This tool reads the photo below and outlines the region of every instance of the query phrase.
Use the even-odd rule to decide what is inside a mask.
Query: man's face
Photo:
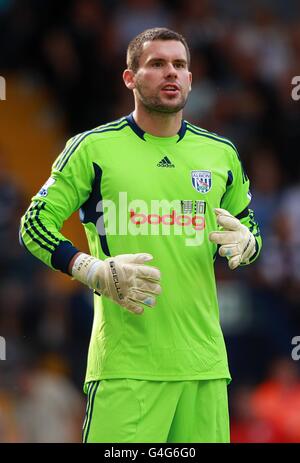
[[[143,51],[139,63],[139,68],[134,76],[135,89],[134,89],[135,95],[149,111],[168,113],[175,113],[180,111],[185,105],[189,93],[191,89],[191,82],[192,78],[191,73],[188,71],[186,49],[182,43],[174,40],[164,41],[157,40],[144,43]]]

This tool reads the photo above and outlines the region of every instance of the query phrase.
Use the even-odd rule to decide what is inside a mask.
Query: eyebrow
[[[148,62],[149,63],[150,63],[154,61],[161,61],[163,62],[167,60],[164,58],[156,57],[151,58]],[[174,62],[187,64],[187,61],[184,59],[177,58],[171,61],[173,61]]]

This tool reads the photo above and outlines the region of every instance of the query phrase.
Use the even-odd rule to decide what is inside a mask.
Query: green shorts
[[[153,381],[129,379],[107,379],[88,383],[87,388],[88,397],[86,415],[83,427],[83,442],[92,443],[102,442],[117,443],[142,443],[153,442],[166,443],[229,442],[229,420],[227,390],[227,379],[179,381]]]

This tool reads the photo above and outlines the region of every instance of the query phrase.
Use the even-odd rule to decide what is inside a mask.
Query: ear
[[[129,69],[125,69],[123,73],[123,80],[126,86],[129,90],[133,90],[135,87],[135,75],[133,71]]]

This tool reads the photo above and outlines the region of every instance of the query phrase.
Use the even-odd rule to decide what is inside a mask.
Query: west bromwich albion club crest
[[[210,171],[202,170],[195,170],[191,171],[192,180],[192,184],[195,189],[200,193],[204,194],[209,192],[211,188],[212,184],[212,178],[211,173]]]

